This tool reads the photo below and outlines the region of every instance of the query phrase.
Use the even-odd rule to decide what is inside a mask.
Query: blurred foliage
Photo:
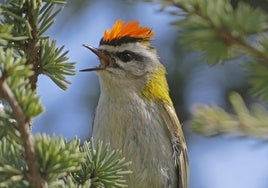
[[[259,138],[268,138],[268,111],[264,107],[257,103],[253,104],[250,109],[247,108],[243,100],[239,94],[234,92],[230,94],[230,101],[235,113],[229,113],[225,111],[221,108],[217,106],[209,105],[197,105],[193,107],[193,112],[194,116],[191,125],[191,129],[196,132],[203,135],[208,136],[213,136],[218,134],[227,133],[231,133],[237,136],[245,136]]]
[[[235,9],[239,3],[242,2],[248,4],[252,7],[255,8],[259,8],[266,12],[268,11],[268,1],[266,0],[257,0],[259,1],[253,0],[231,0],[231,4]]]
[[[268,100],[268,47],[267,42],[268,16],[261,6],[263,3],[267,6],[267,2],[254,3],[251,1],[241,1],[219,0],[161,0],[159,1],[164,7],[176,7],[180,9],[170,12],[175,16],[179,16],[178,20],[172,24],[179,27],[181,40],[182,44],[200,52],[204,61],[211,65],[228,62],[232,59],[237,59],[249,74],[249,81],[251,88],[251,93],[256,96],[267,102]],[[222,133],[238,131],[247,136],[264,137],[267,133],[266,129],[267,113],[263,108],[255,107],[249,112],[239,96],[231,94],[230,99],[234,109],[235,107],[236,117],[230,114],[218,107],[213,107],[198,105],[193,112],[193,117],[191,123],[191,128],[196,132],[206,135],[212,135]],[[242,118],[240,114],[244,114]]]

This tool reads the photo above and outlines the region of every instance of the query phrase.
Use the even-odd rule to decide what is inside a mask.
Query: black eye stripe
[[[129,50],[127,50],[120,52],[110,52],[106,50],[101,50],[104,54],[114,58],[116,57],[120,59],[120,60],[124,62],[128,62],[134,59],[137,61],[144,61],[145,59],[145,57],[141,55],[136,53]]]
[[[128,50],[126,50],[122,52],[118,52],[114,54],[121,60],[125,62],[131,61],[131,60],[135,59],[137,61],[143,61],[144,59],[144,57],[138,54]]]

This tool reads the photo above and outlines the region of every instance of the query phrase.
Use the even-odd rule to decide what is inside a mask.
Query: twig
[[[27,176],[28,180],[32,183],[33,187],[38,188],[44,188],[45,186],[45,182],[40,173],[39,168],[40,170],[39,165],[35,150],[33,141],[31,137],[30,126],[31,122],[31,118],[27,117],[24,113],[23,110],[17,100],[12,91],[8,85],[4,77],[3,76],[0,80],[0,92],[1,94],[4,98],[10,105],[13,111],[15,117],[17,121],[19,130],[20,131],[23,144],[25,151],[25,160],[28,166],[29,170],[27,174]]]

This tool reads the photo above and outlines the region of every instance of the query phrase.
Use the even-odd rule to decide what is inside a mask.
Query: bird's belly
[[[177,188],[178,180],[170,138],[166,126],[161,118],[161,115],[158,111],[157,105],[152,107],[149,111],[146,106],[139,105],[139,109],[128,109],[121,106],[117,108],[116,105],[110,105],[114,108],[110,108],[105,102],[105,107],[100,104],[98,106],[94,122],[93,136],[95,140],[98,139],[110,144],[113,149],[118,149],[122,150],[123,157],[125,157],[127,161],[132,161],[130,168],[133,172],[132,174],[128,175],[127,180],[130,188]]]

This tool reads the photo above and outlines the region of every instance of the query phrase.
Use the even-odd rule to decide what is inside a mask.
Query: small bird
[[[188,188],[189,171],[187,149],[183,133],[171,99],[169,95],[169,90],[166,78],[166,71],[164,67],[160,62],[155,48],[149,43],[154,34],[150,28],[139,26],[139,21],[124,22],[118,19],[112,28],[105,31],[98,48],[86,45],[83,45],[97,55],[100,61],[99,67],[85,69],[81,71],[96,71],[99,76],[101,93],[96,110],[93,126],[93,138],[96,140],[102,140],[113,148],[122,150],[122,154],[126,159],[133,162],[129,169],[134,172],[127,177],[127,183],[129,188]]]

